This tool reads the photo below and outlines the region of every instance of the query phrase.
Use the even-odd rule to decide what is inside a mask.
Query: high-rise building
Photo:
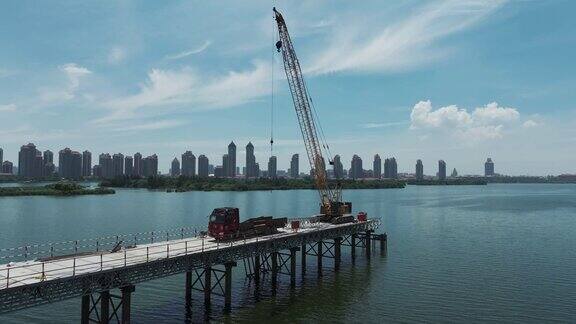
[[[277,178],[277,158],[276,156],[272,156],[269,158],[268,167],[268,177],[271,178]]]
[[[120,153],[117,153],[112,156],[113,161],[113,176],[116,177],[123,176],[124,174],[124,155]]]
[[[40,166],[40,170],[36,169],[35,167],[37,163],[37,156],[39,153],[42,158],[42,153],[36,149],[36,147],[33,143],[29,143],[29,144],[21,146],[19,153],[18,166],[18,174],[20,177],[29,178],[40,177],[42,174],[42,166]]]
[[[438,176],[439,180],[446,180],[446,165],[445,161],[441,160],[439,160],[438,163]]]
[[[221,178],[225,177],[225,171],[224,167],[219,165],[214,168],[214,177],[217,178]]]
[[[180,176],[180,163],[178,159],[176,158],[174,158],[171,164],[171,169],[170,169],[172,178],[173,177],[177,177]]]
[[[259,175],[259,170],[257,173],[256,166],[256,161],[254,153],[254,148],[253,143],[249,142],[246,147],[246,169],[245,176],[248,178],[254,177],[258,177]]]
[[[418,180],[423,180],[424,176],[423,169],[423,164],[421,160],[419,158],[416,163],[415,173],[417,181]]]
[[[452,172],[451,177],[454,178],[458,177],[458,173],[455,167]]]
[[[102,167],[99,165],[95,165],[93,168],[92,173],[94,177],[100,178],[104,177],[102,175]]]
[[[373,177],[376,178],[381,178],[382,170],[382,162],[380,157],[377,153],[374,157],[373,166]]]
[[[0,148],[0,163],[1,165],[4,160],[3,159],[3,150],[4,149]]]
[[[494,163],[491,158],[487,158],[487,160],[485,163],[485,175],[486,177],[490,177],[495,175]]]
[[[138,153],[134,154],[134,159],[133,163],[134,163],[133,171],[133,175],[139,177],[143,176],[143,172],[142,157],[141,153],[137,152]]]
[[[49,150],[45,150],[43,153],[43,160],[44,164],[53,163],[54,163],[53,156],[53,152]]]
[[[261,172],[260,168],[259,163],[255,163],[254,170],[254,177],[255,177],[259,178],[261,174]]]
[[[341,157],[339,155],[335,155],[333,159],[333,169],[334,177],[337,179],[343,179],[344,177],[344,172],[343,165],[341,161]]]
[[[134,168],[133,157],[128,155],[124,157],[124,174],[127,176],[133,176],[134,174]]]
[[[85,177],[89,177],[91,176],[92,166],[92,153],[86,150],[82,153],[82,176]]]
[[[82,155],[76,151],[72,151],[69,147],[59,151],[59,162],[58,173],[61,178],[70,179],[80,179],[82,175]]]
[[[198,176],[200,177],[204,177],[204,178],[209,176],[209,162],[208,158],[204,155],[200,155],[198,158]]]
[[[299,154],[293,154],[291,159],[290,168],[290,177],[293,178],[298,178],[299,176]]]
[[[389,178],[394,179],[398,178],[397,169],[397,163],[396,159],[393,157],[385,160],[384,165],[384,178]]]
[[[228,145],[228,165],[226,170],[225,168],[226,176],[228,177],[232,177],[233,179],[236,175],[236,146],[233,141]]]
[[[192,152],[190,151],[186,151],[181,157],[181,172],[183,176],[195,176],[196,174],[196,158]]]
[[[142,160],[143,172],[143,176],[148,177],[153,176],[157,176],[158,174],[158,158],[156,154],[147,157],[143,159]]]
[[[363,178],[364,174],[363,173],[363,169],[362,162],[361,158],[357,155],[353,155],[351,162],[350,174],[350,178],[355,179]]]
[[[56,172],[56,168],[54,164],[55,163],[50,162],[48,163],[44,163],[43,171],[43,175],[46,177],[50,177],[54,175]]]
[[[230,169],[229,170],[230,164],[230,159],[228,154],[224,154],[222,158],[222,171],[221,175],[218,176],[221,177],[229,177],[229,173]],[[216,171],[214,172],[215,176],[216,176]]]
[[[5,162],[1,163],[1,173],[8,174],[13,174],[13,163],[9,161],[3,161]]]
[[[103,153],[99,155],[99,164],[100,168],[99,173],[101,178],[109,179],[113,178],[113,167],[112,158],[109,153]]]

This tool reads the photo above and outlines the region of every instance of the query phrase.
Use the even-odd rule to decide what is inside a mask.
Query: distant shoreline
[[[62,197],[86,195],[102,195],[115,194],[115,190],[108,188],[87,188],[71,182],[61,182],[44,186],[14,187],[0,187],[0,197],[10,197],[33,196],[55,196]]]

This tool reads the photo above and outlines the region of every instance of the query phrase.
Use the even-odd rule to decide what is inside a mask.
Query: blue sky
[[[445,159],[449,169],[457,168],[460,174],[479,174],[488,155],[495,161],[497,172],[508,174],[552,174],[576,172],[576,86],[576,23],[571,14],[576,11],[576,2],[566,0],[534,1],[451,0],[419,1],[274,1],[285,16],[332,153],[341,155],[347,168],[353,154],[359,154],[370,169],[373,154],[397,157],[400,172],[413,172],[415,161],[421,157],[427,174],[435,174],[438,160]],[[273,54],[275,33],[270,1],[231,2],[217,1],[2,1],[0,13],[0,141],[6,159],[16,161],[19,146],[32,141],[41,149],[59,150],[67,146],[80,151],[159,154],[161,170],[167,171],[171,160],[186,150],[205,155],[218,165],[230,139],[237,142],[240,166],[244,163],[244,147],[249,140],[255,143],[259,163],[265,165],[270,153],[271,88],[274,83],[274,154],[279,155],[279,168],[287,168],[291,153],[305,154],[279,54]]]

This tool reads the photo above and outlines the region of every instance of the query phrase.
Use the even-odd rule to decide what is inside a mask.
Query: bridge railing
[[[108,236],[78,240],[73,240],[57,242],[51,242],[39,244],[34,244],[11,248],[0,249],[0,263],[26,261],[41,258],[53,257],[64,254],[80,253],[85,252],[104,252],[110,250],[120,242],[124,246],[130,246],[140,244],[152,243],[177,239],[182,239],[196,235],[201,232],[195,227],[183,227],[159,231],[152,231]]]
[[[221,249],[222,248],[243,245],[264,240],[271,240],[277,237],[286,237],[286,231],[262,237],[246,238],[228,242],[219,242],[207,237],[197,234],[193,238],[182,239],[172,242],[153,244],[137,247],[124,247],[121,251],[112,253],[108,252],[97,252],[93,254],[77,256],[46,261],[36,261],[26,264],[13,266],[3,265],[4,269],[0,268],[0,289],[29,284],[61,278],[74,277],[79,275],[125,267],[138,264],[142,264],[162,259]],[[324,227],[317,227],[312,223],[306,225],[308,233],[322,231]],[[372,219],[373,226],[378,227],[380,219]],[[298,230],[293,230],[292,234],[297,234]]]

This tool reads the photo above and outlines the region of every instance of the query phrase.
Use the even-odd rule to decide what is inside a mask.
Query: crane
[[[320,220],[335,223],[341,223],[353,220],[353,216],[348,215],[351,211],[351,203],[347,202],[342,202],[342,191],[340,185],[330,186],[327,175],[325,162],[322,152],[322,147],[318,137],[316,122],[313,117],[311,102],[298,59],[284,19],[280,12],[273,8],[278,29],[279,39],[276,43],[277,51],[282,53],[284,67],[299,124],[306,150],[310,166],[313,171],[315,184],[320,196],[321,218]]]

